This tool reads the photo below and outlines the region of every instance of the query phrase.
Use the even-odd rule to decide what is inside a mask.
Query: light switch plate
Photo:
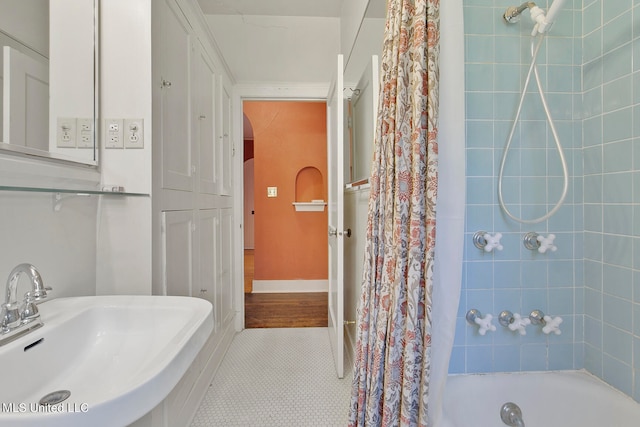
[[[56,146],[59,148],[76,148],[76,119],[72,118],[57,118],[56,139]]]
[[[277,187],[267,187],[267,197],[277,197]]]

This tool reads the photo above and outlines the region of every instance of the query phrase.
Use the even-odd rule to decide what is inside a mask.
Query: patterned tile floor
[[[247,329],[236,335],[192,423],[192,427],[229,427],[233,426],[254,427],[317,426],[321,427],[346,426],[348,419],[348,410],[352,375],[350,365],[343,379],[338,379],[335,373],[327,328],[277,328],[273,329]]]

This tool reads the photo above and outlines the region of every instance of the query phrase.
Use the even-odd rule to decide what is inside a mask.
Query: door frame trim
[[[232,86],[232,123],[233,129],[232,136],[235,153],[233,160],[233,198],[234,222],[240,225],[234,229],[234,259],[239,261],[234,263],[233,279],[234,283],[235,328],[238,332],[244,329],[244,270],[242,261],[244,254],[244,201],[242,195],[244,190],[243,167],[244,160],[243,111],[243,101],[247,100],[300,101],[326,101],[329,88],[329,83],[309,84],[300,84],[293,83],[286,85],[257,85],[237,84]]]

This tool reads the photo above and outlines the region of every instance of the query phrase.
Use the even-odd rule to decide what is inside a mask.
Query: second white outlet
[[[144,132],[143,119],[124,119],[124,148],[144,148]]]

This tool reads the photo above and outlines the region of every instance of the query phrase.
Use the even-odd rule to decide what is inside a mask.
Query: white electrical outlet
[[[124,147],[123,130],[123,119],[105,119],[104,124],[104,148],[120,149]]]
[[[72,118],[58,118],[57,122],[56,135],[56,144],[58,148],[76,148],[76,119]]]
[[[124,148],[144,148],[144,132],[143,119],[124,119]]]
[[[77,148],[93,148],[94,144],[94,135],[93,128],[94,124],[93,119],[77,118]]]

